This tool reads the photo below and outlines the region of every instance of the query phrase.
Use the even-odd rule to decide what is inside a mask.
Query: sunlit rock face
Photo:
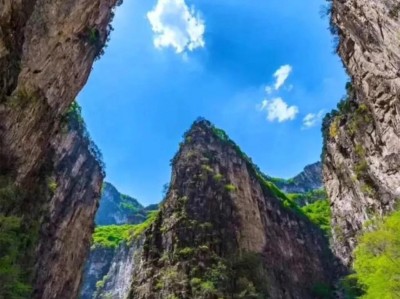
[[[321,162],[317,162],[306,166],[303,171],[291,179],[287,180],[279,179],[272,179],[277,186],[283,191],[287,193],[304,193],[315,190],[323,188],[322,167]]]
[[[204,298],[205,287],[211,299],[240,294],[247,294],[261,298],[316,298],[313,290],[316,285],[331,285],[335,279],[337,266],[323,233],[306,219],[292,210],[283,206],[278,189],[265,179],[250,161],[226,135],[204,120],[198,120],[185,136],[185,140],[173,161],[172,178],[169,191],[157,217],[150,229],[145,232],[142,250],[135,267],[129,299],[162,298]]]
[[[134,262],[134,254],[137,250],[137,242],[130,244],[122,243],[116,248],[107,248],[99,246],[92,246],[89,257],[85,265],[82,284],[80,294],[80,299],[92,299],[95,297],[100,299],[111,294],[113,299],[126,298],[129,290],[133,275],[129,271],[133,272]],[[110,183],[104,181],[102,189],[102,195],[99,203],[99,207],[95,219],[96,226],[114,225],[137,224],[143,222],[146,218],[148,211],[157,209],[158,205],[153,205],[145,208],[135,199],[129,196],[122,194]]]
[[[351,79],[351,83],[348,87],[348,104],[343,104],[339,112],[325,121],[325,146],[323,171],[326,188],[332,203],[334,247],[335,252],[345,263],[350,264],[352,259],[352,251],[356,244],[356,238],[365,222],[375,216],[384,214],[392,211],[400,197],[400,95],[400,3],[396,0],[373,1],[365,0],[333,0],[332,17],[332,25],[338,36],[338,51]]]
[[[95,221],[96,225],[128,224],[139,223],[145,220],[146,216],[146,211],[142,205],[135,199],[127,195],[122,194],[111,184],[107,182],[104,182],[102,190],[102,195],[98,211],[96,215]]]
[[[83,264],[89,249],[94,217],[104,174],[93,153],[91,141],[76,130],[65,130],[65,113],[87,80],[95,57],[99,55],[108,35],[108,25],[112,17],[112,10],[118,0],[72,0],[68,1],[54,0],[4,0],[0,6],[0,175],[11,180],[24,195],[23,201],[14,204],[11,212],[4,204],[0,205],[0,212],[23,219],[22,229],[31,235],[34,242],[29,243],[24,249],[20,260],[33,291],[31,298],[44,298],[70,299],[77,297]]]

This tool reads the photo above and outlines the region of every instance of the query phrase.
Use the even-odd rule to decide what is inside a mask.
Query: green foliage
[[[31,290],[29,283],[29,276],[32,269],[31,264],[26,261],[30,256],[35,246],[39,230],[38,218],[31,221],[14,212],[17,211],[21,212],[26,208],[24,203],[25,195],[12,181],[10,177],[4,176],[0,176],[0,205],[1,209],[0,218],[0,298],[17,299],[28,298]],[[34,211],[30,210],[26,213],[33,213]]]
[[[93,237],[94,244],[96,247],[115,248],[119,246],[121,242],[126,242],[130,240],[133,234],[136,225],[108,225],[106,226],[100,226],[96,227]]]
[[[330,286],[323,283],[319,283],[315,285],[314,286],[312,290],[312,291],[315,296],[320,299],[333,299],[334,297],[333,291],[331,287]]]
[[[237,187],[235,185],[231,184],[226,184],[224,187],[226,191],[231,192],[233,192],[237,190]]]
[[[362,183],[360,188],[362,192],[366,195],[371,197],[375,195],[375,189],[367,183]]]
[[[368,164],[366,160],[364,159],[363,159],[359,161],[359,162],[355,164],[354,169],[357,179],[361,179],[367,174],[368,168]]]
[[[105,166],[102,154],[100,150],[91,138],[86,128],[86,125],[82,116],[82,110],[80,106],[77,101],[73,101],[67,111],[63,116],[64,128],[68,131],[75,131],[79,132],[84,140],[86,141],[87,147],[93,157],[95,158],[99,165],[104,177],[105,175]]]
[[[324,231],[327,236],[329,236],[331,232],[331,228],[330,224],[331,218],[331,212],[329,202],[328,200],[318,200],[313,203],[303,207],[301,209],[304,213],[310,220]]]
[[[28,105],[36,103],[40,100],[37,94],[33,92],[31,92],[25,89],[20,89],[22,90],[19,90],[9,98],[9,102],[7,103],[9,104],[11,108],[18,109],[22,109],[27,107]]]
[[[215,174],[213,177],[213,179],[217,182],[221,182],[223,179],[224,178],[222,174],[218,173],[219,174]]]
[[[325,200],[329,197],[328,196],[325,190],[325,189],[315,189],[317,190],[312,190],[308,192],[304,193],[289,193],[285,195],[291,200],[294,201],[297,205],[301,207],[315,202],[319,200]]]
[[[217,258],[211,266],[207,268],[206,272],[196,274],[190,281],[194,298],[226,298],[226,297],[234,299],[244,298],[249,299],[261,299],[268,298],[266,274],[260,254],[252,253],[246,253],[229,257],[225,259]]]
[[[20,217],[10,216],[5,216],[0,214],[0,289],[0,298],[15,299],[19,299],[28,298],[31,290],[29,285],[24,280],[24,271],[18,263],[18,259],[21,258],[23,247],[24,249],[25,242],[29,241],[29,236],[24,235],[22,228],[22,220]]]
[[[159,215],[159,210],[155,210],[153,211],[149,211],[147,217],[146,221],[143,222],[143,223],[135,225],[133,233],[133,237],[136,238],[143,234],[156,220]]]
[[[206,172],[211,173],[215,172],[214,171],[209,165],[204,164],[201,166],[202,170],[204,170]]]
[[[133,239],[138,237],[148,228],[149,228],[156,219],[159,211],[150,211],[147,218],[143,223],[135,225],[114,225],[100,226],[96,227],[93,236],[93,242],[95,247],[114,248],[118,247],[121,243],[125,242],[129,242]]]
[[[354,299],[358,298],[364,294],[364,293],[359,284],[355,275],[348,275],[340,281],[340,285],[344,292],[344,299]]]
[[[48,179],[47,183],[49,191],[53,194],[54,194],[58,186],[56,180],[52,177]]]
[[[178,256],[179,256],[183,258],[187,258],[191,257],[194,253],[195,252],[194,248],[188,247],[184,247],[186,248],[179,249],[177,252]]]
[[[400,14],[400,4],[396,4],[390,9],[389,13],[389,17],[390,17],[397,20]]]
[[[366,231],[359,239],[359,243],[354,252],[354,265],[355,274],[351,276],[358,281],[365,292],[360,298],[367,299],[373,299],[380,298],[385,299],[400,298],[400,210],[387,217],[374,221],[367,226]]]

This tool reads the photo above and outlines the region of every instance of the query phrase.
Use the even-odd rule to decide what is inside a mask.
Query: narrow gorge
[[[397,0],[328,0],[331,28],[337,42],[337,51],[350,78],[346,87],[347,93],[336,109],[325,116],[322,125],[323,140],[321,162],[306,166],[303,172],[291,179],[281,179],[264,174],[227,134],[207,120],[199,117],[186,133],[171,163],[172,173],[167,192],[159,205],[144,206],[135,198],[122,194],[112,185],[104,181],[106,175],[100,151],[91,139],[75,98],[87,82],[95,60],[100,58],[111,31],[115,8],[123,3],[118,0],[0,0],[0,299],[208,299],[235,298],[312,299],[394,298],[399,286],[396,282],[384,291],[372,293],[358,272],[357,256],[363,253],[364,234],[385,229],[395,232],[386,236],[397,236],[397,222],[381,222],[397,210],[400,197],[400,6]],[[376,270],[382,272],[395,271],[389,261],[390,267]],[[376,239],[385,243],[396,242],[391,239]],[[394,273],[386,281],[397,281]],[[391,251],[396,258],[399,247]]]

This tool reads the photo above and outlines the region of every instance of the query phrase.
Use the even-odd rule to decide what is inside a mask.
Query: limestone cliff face
[[[132,278],[132,273],[127,273],[127,268],[133,268],[133,251],[136,251],[135,244],[130,245],[123,243],[116,248],[105,248],[101,246],[92,246],[89,257],[86,262],[83,274],[83,280],[80,295],[80,299],[91,299],[95,296],[101,299],[107,294],[113,294],[112,299],[126,298]],[[157,209],[157,205],[153,205],[145,208],[135,199],[129,196],[121,194],[111,183],[103,182],[102,193],[95,219],[96,226],[113,225],[136,224],[143,222],[146,218],[148,210]],[[104,285],[100,289],[95,286],[99,283]]]
[[[348,97],[339,107],[339,111],[334,112],[327,117],[324,124],[325,140],[324,165],[323,169],[326,188],[332,203],[334,248],[337,255],[346,263],[351,263],[351,255],[356,243],[356,237],[365,222],[375,215],[382,215],[392,210],[400,197],[400,45],[400,3],[396,0],[371,1],[367,0],[332,0],[332,28],[337,32],[339,40],[338,51],[349,74],[352,82],[348,86]]]
[[[119,299],[124,299],[128,298],[134,276],[134,272],[137,268],[140,261],[140,255],[142,251],[142,243],[141,239],[132,241],[128,244],[123,242],[116,250],[110,266],[103,279],[101,285],[90,299],[102,299],[106,298]]]
[[[63,118],[68,107],[86,82],[95,57],[99,55],[108,35],[110,18],[117,0],[73,0],[69,1],[25,0],[4,0],[0,6],[0,175],[6,178],[25,195],[20,202],[13,201],[0,205],[0,216],[23,218],[22,226],[23,232],[30,235],[34,241],[21,248],[19,263],[34,293],[28,298],[45,298],[70,299],[76,297],[81,277],[80,271],[87,253],[103,175],[100,167],[93,155],[93,148],[87,138],[76,131],[61,131],[65,126]]]
[[[252,163],[228,137],[205,120],[196,121],[192,128],[185,136],[185,141],[173,161],[173,173],[169,191],[156,220],[146,233],[140,262],[136,268],[130,299],[159,298],[239,298],[239,294],[245,294],[250,298],[300,298],[305,299],[318,297],[313,291],[315,286],[321,284],[329,286],[333,281],[335,274],[335,265],[326,240],[320,230],[314,227],[310,222],[293,211],[284,207],[282,201],[284,196],[274,185],[267,181]]]
[[[115,252],[115,248],[98,248],[91,250],[89,257],[85,266],[84,274],[84,278],[81,289],[80,294],[80,299],[93,299],[96,289],[96,284],[101,281],[107,274],[111,266],[114,256]]]

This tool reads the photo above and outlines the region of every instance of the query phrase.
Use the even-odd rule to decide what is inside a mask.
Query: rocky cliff
[[[101,168],[95,157],[97,152],[90,140],[79,131],[72,128],[65,130],[65,116],[70,105],[88,78],[94,59],[100,55],[109,33],[109,23],[112,17],[112,10],[118,0],[80,0],[62,1],[30,0],[15,1],[4,0],[0,6],[0,172],[1,176],[0,209],[0,220],[8,225],[8,231],[2,233],[12,233],[14,239],[12,244],[1,248],[2,268],[9,271],[0,277],[0,297],[11,298],[18,295],[28,298],[76,298],[81,277],[80,272],[89,247],[90,237],[103,175]]]
[[[96,225],[131,224],[143,222],[146,218],[146,211],[142,205],[135,199],[127,195],[121,193],[111,184],[107,182],[104,182],[102,190],[102,194],[98,211],[96,215],[95,221]]]
[[[129,284],[126,280],[129,282],[132,278],[132,274],[126,273],[128,267],[133,268],[133,255],[134,245],[130,246],[125,242],[112,247],[102,246],[95,243],[92,247],[84,269],[83,280],[80,295],[80,299],[91,299],[95,296],[101,298],[107,294],[113,294],[113,299],[124,298],[121,294],[127,294]],[[102,195],[99,203],[99,207],[95,219],[96,226],[111,226],[116,225],[139,224],[146,220],[148,212],[152,210],[156,210],[158,205],[152,205],[145,208],[135,199],[127,195],[122,194],[110,183],[104,181],[102,189]],[[114,237],[110,236],[111,240]]]
[[[335,253],[347,264],[351,262],[357,236],[366,221],[377,215],[381,215],[393,210],[400,196],[400,71],[400,3],[396,0],[373,1],[367,0],[332,0],[332,30],[338,37],[338,52],[352,80],[347,87],[348,95],[338,106],[338,110],[328,115],[324,121],[325,142],[323,155],[324,165],[323,169],[325,183],[331,202],[334,229],[333,233]]]
[[[169,191],[161,209],[150,228],[145,232],[143,250],[137,264],[129,299],[156,298],[267,298],[317,298],[322,285],[327,290],[333,283],[337,268],[327,242],[321,231],[313,225],[294,207],[285,207],[286,197],[275,185],[266,180],[249,158],[221,131],[205,120],[198,120],[185,136],[185,140],[173,162],[173,173]]]
[[[324,188],[323,187],[322,166],[321,162],[317,162],[306,166],[303,171],[294,177],[288,180],[276,178],[268,178],[273,182],[283,191],[287,193],[304,193],[315,190]]]

